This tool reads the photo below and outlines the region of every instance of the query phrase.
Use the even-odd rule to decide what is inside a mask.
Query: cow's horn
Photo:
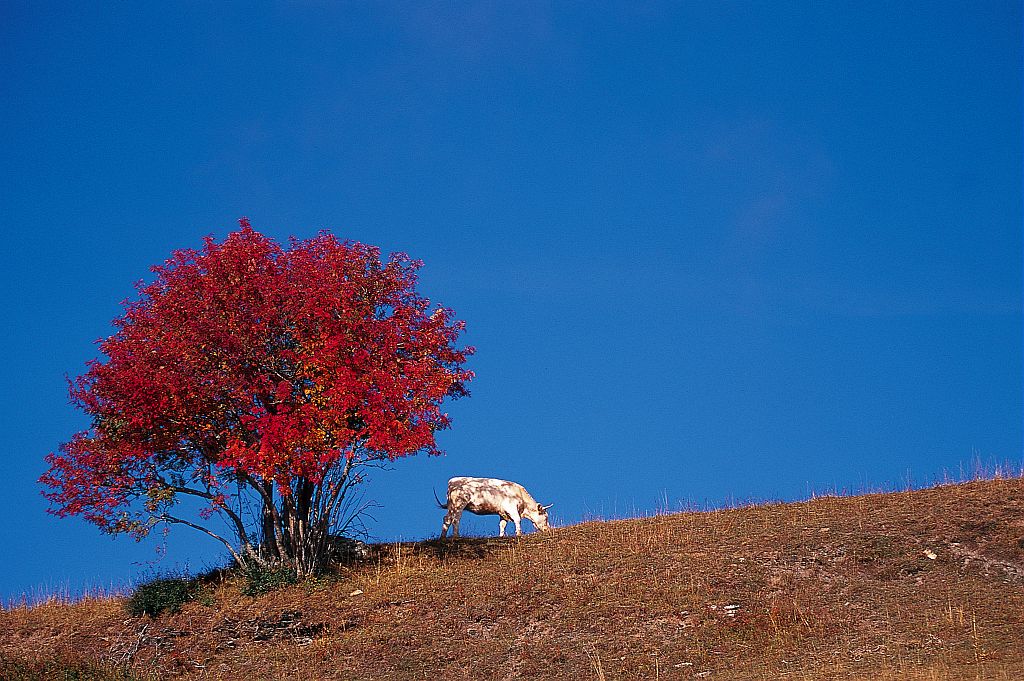
[[[552,504],[544,505],[542,505],[542,507],[545,511],[553,506],[553,502]]]

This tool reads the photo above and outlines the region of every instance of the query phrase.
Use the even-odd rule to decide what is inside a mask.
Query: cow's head
[[[545,506],[538,503],[534,509],[528,509],[524,514],[535,526],[537,530],[542,531],[549,529],[549,523],[547,511],[553,504],[550,504]]]

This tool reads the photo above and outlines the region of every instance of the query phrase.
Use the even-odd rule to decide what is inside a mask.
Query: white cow
[[[521,519],[525,518],[530,520],[539,531],[547,530],[549,526],[547,511],[553,504],[544,506],[535,501],[529,493],[520,485],[514,482],[489,478],[455,477],[449,480],[446,504],[441,504],[434,494],[439,507],[447,509],[442,528],[441,539],[445,538],[448,528],[452,527],[454,537],[459,537],[459,525],[463,509],[478,515],[499,515],[501,519],[499,525],[499,536],[504,536],[506,525],[510,520],[514,523],[517,537],[522,534]]]

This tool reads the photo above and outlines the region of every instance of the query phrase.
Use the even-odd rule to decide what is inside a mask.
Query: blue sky
[[[816,491],[923,484],[980,458],[1021,463],[1021,11],[1019,3],[539,3],[174,3],[131,5],[5,2],[0,9],[0,226],[5,257],[0,276],[8,370],[0,373],[4,538],[0,567],[0,596],[122,582],[150,569],[204,568],[220,556],[216,544],[181,527],[168,538],[168,556],[155,564],[157,542],[113,541],[79,519],[50,518],[36,482],[45,455],[86,423],[67,403],[65,375],[80,373],[136,282],[175,248],[199,245],[203,235],[225,236],[242,214],[274,238],[309,237],[320,229],[422,258],[422,291],[458,311],[477,350],[472,398],[453,404],[454,428],[443,435],[444,458],[415,457],[373,476],[365,495],[381,505],[370,528],[378,540],[425,538],[440,528],[431,493],[453,475],[501,476],[523,482],[560,522],[738,499],[797,499]],[[496,528],[490,517],[463,525],[481,534]]]

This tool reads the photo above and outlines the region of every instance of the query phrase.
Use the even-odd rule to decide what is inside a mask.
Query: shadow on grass
[[[439,559],[454,558],[482,559],[486,557],[497,548],[504,545],[510,541],[516,541],[513,537],[507,538],[461,537],[453,538],[424,540],[413,545],[414,552],[435,557]]]

